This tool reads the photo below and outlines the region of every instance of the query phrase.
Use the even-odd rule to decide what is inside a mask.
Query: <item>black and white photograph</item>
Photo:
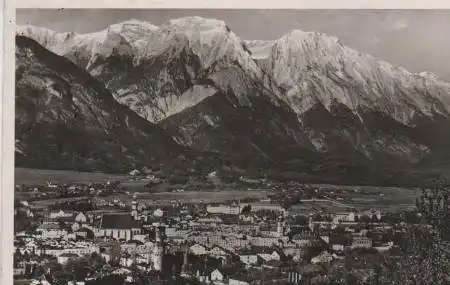
[[[14,197],[7,203],[14,204],[13,285],[444,285],[450,282],[450,10],[377,9],[345,10],[302,9],[64,9],[23,8],[15,11],[14,123]]]

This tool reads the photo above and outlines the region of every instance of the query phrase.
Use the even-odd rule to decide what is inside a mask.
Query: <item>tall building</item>
[[[164,227],[158,226],[156,227],[155,228],[155,245],[153,249],[152,256],[153,269],[158,272],[162,272],[162,266],[164,251],[164,241],[162,232]]]

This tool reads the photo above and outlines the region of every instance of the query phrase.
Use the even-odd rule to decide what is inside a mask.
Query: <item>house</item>
[[[206,211],[211,214],[219,214],[236,215],[240,214],[241,210],[241,208],[240,206],[232,205],[208,205]]]
[[[15,208],[14,211],[14,215],[16,215],[20,213],[21,214],[26,214],[24,215],[28,218],[32,218],[34,217],[34,213],[28,208]]]
[[[203,245],[196,243],[190,247],[190,251],[195,255],[204,255],[208,254],[209,251],[207,247]]]
[[[333,246],[331,247],[333,251],[337,251],[340,252],[344,251],[345,248],[344,244],[339,243],[335,243],[331,245]]]
[[[201,282],[217,284],[224,284],[227,279],[229,271],[225,268],[220,268],[219,270],[218,263],[212,260],[208,262],[203,264],[202,265],[198,264],[199,266],[197,270],[193,271],[196,272],[196,278]]]
[[[67,236],[68,232],[59,225],[59,223],[55,222],[45,222],[39,226],[36,231],[40,233],[41,237],[45,239],[47,238],[54,239],[62,237]]]
[[[272,261],[273,260],[280,261],[281,259],[284,255],[283,253],[276,250],[275,250],[271,253],[270,257]]]
[[[254,281],[254,276],[253,278],[250,276],[246,274],[238,274],[229,278],[229,285],[250,285],[251,282]]]
[[[242,262],[247,265],[255,265],[257,264],[260,257],[259,258],[258,254],[240,254],[239,257],[241,262]]]
[[[319,243],[320,241],[318,238],[312,235],[296,235],[292,237],[292,243],[299,247],[307,247],[312,246],[315,244]]]
[[[131,274],[131,270],[124,268],[119,268],[115,270],[111,273],[114,275],[123,275],[121,276]]]
[[[52,219],[65,218],[69,218],[73,217],[73,213],[67,212],[63,212],[65,211],[61,210],[57,212],[51,212],[49,216]]]
[[[230,254],[228,251],[221,247],[216,245],[211,248],[208,253],[209,253],[209,255],[216,257],[222,257],[226,256]]]
[[[272,254],[264,253],[259,253],[258,256],[259,257],[265,262],[271,261],[272,260],[271,255]]]
[[[50,189],[57,189],[58,187],[58,185],[52,182],[47,182],[47,187]]]
[[[294,261],[298,261],[302,260],[305,255],[307,254],[308,250],[308,248],[298,247],[286,247],[288,248],[283,248],[283,251],[284,255],[289,256],[291,256]]]
[[[372,239],[367,237],[355,236],[354,235],[351,246],[352,249],[357,248],[371,248],[372,246]]]
[[[219,226],[218,225],[222,223],[224,221],[221,218],[217,217],[207,217],[205,218],[201,218],[197,220],[197,223],[200,225]]]
[[[83,281],[74,281],[76,282],[72,281],[68,281],[67,285],[85,285],[85,282]]]
[[[276,261],[280,261],[282,256],[284,256],[284,254],[279,253],[279,252],[275,250],[271,253],[259,253],[258,256],[265,262]]]
[[[211,273],[215,270],[210,267],[205,267],[207,268],[198,269],[196,273],[196,275],[197,279],[201,282],[210,283]]]
[[[251,206],[251,212],[257,212],[262,210],[266,210],[278,212],[284,215],[288,214],[287,213],[286,209],[282,208],[284,207],[278,204],[274,204],[270,202],[255,202],[257,203],[252,203],[248,204]]]
[[[72,231],[74,232],[80,229],[81,228],[81,224],[78,222],[74,222],[71,226]]]
[[[130,171],[129,174],[131,176],[136,176],[141,174],[141,172],[139,170],[135,169],[134,169]]]
[[[220,182],[220,178],[217,176],[217,172],[215,171],[212,172],[207,175],[207,179],[213,183],[218,183]]]
[[[94,236],[94,232],[91,229],[83,227],[75,231],[75,235],[76,237],[80,237],[86,239],[92,239],[96,236]]]
[[[251,236],[247,236],[248,239],[252,245],[262,247],[270,247],[276,245],[276,246],[284,244],[288,242],[289,238],[286,236],[278,238],[279,237],[269,237]]]
[[[333,220],[334,223],[351,222],[355,222],[355,213],[351,212],[349,213],[338,213],[334,215]]]
[[[135,253],[149,253],[149,250],[153,248],[155,243],[149,242],[145,244],[141,241],[133,239],[121,244],[120,247],[122,252]]]
[[[81,212],[79,212],[75,217],[75,221],[81,224],[83,224],[87,222],[87,217]]]
[[[351,237],[348,236],[344,234],[340,234],[342,235],[335,235],[331,236],[330,241],[331,249],[334,251],[342,252],[346,248],[351,246]]]
[[[51,283],[46,280],[31,280],[33,281],[29,284],[32,285],[51,285]]]
[[[187,229],[183,229],[172,227],[167,227],[166,230],[166,235],[168,238],[175,237],[185,237],[190,234],[191,230]]]
[[[130,254],[122,254],[121,258],[120,256],[120,262],[119,260],[120,265],[125,267],[129,267],[133,264],[134,260]]]
[[[157,209],[153,212],[153,216],[158,217],[163,217],[164,213],[161,209]]]
[[[131,215],[125,214],[104,214],[101,219],[100,227],[99,236],[104,237],[110,237],[118,240],[122,239],[127,241],[132,239],[134,235],[138,235],[141,234],[141,228],[139,222],[133,219]]]
[[[317,264],[328,263],[332,261],[333,260],[333,256],[328,252],[327,251],[323,251],[318,255],[312,258],[311,261],[312,264]]]
[[[77,185],[69,185],[71,186],[67,187],[67,190],[72,191],[81,190],[81,186]]]
[[[63,248],[63,252],[66,253],[75,254],[79,256],[82,256],[89,255],[95,252],[95,253],[99,253],[101,251],[100,250],[99,246],[89,243],[84,244],[78,243],[75,246],[71,247],[67,247]]]
[[[215,269],[215,270],[211,272],[210,276],[211,276],[210,280],[214,282],[215,281],[224,281],[225,277],[224,275],[219,269]]]
[[[382,217],[381,211],[372,209],[369,210],[361,213],[359,213],[358,217],[361,218],[363,216],[367,216],[371,219],[380,221]]]
[[[76,259],[80,256],[74,253],[64,253],[60,255],[57,258],[58,263],[65,265],[71,259]]]
[[[330,242],[330,237],[327,235],[321,235],[320,237],[325,243],[329,244]]]
[[[389,241],[389,242],[377,245],[378,246],[374,246],[375,249],[380,252],[384,252],[390,250],[394,245],[395,244],[391,241]]]

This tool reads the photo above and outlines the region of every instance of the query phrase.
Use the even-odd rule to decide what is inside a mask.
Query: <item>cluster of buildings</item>
[[[39,221],[36,228],[17,232],[15,238],[15,275],[32,277],[36,285],[36,276],[30,276],[37,265],[50,258],[63,266],[74,260],[93,255],[100,256],[105,263],[113,267],[108,274],[116,274],[124,277],[126,281],[132,284],[136,274],[156,274],[162,276],[173,276],[206,284],[218,284],[241,285],[258,284],[262,279],[273,282],[285,282],[296,284],[326,275],[319,265],[342,261],[345,257],[345,252],[360,249],[381,252],[390,251],[395,245],[392,233],[401,230],[383,222],[382,212],[376,211],[358,213],[351,211],[343,213],[304,216],[304,223],[296,223],[292,213],[278,204],[265,201],[254,203],[209,204],[204,206],[202,211],[193,211],[186,205],[179,204],[171,206],[170,210],[162,208],[148,209],[139,203],[135,194],[130,204],[118,207],[116,211],[98,209],[86,212],[58,210],[53,212],[32,210],[28,203],[21,203],[16,210],[28,213],[27,218]],[[82,285],[85,280],[72,280],[73,284]],[[370,223],[361,220],[362,216],[370,218]],[[90,277],[90,281],[104,276]]]

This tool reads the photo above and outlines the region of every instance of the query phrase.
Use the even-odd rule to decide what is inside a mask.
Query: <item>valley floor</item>
[[[152,191],[144,187],[148,180],[136,180],[128,175],[55,170],[46,170],[22,168],[15,168],[15,184],[28,185],[43,185],[51,180],[61,184],[80,183],[85,183],[89,182],[100,183],[107,181],[119,181],[127,193],[139,192],[138,196],[141,201],[152,201],[164,204],[174,201],[179,201],[185,203],[201,202],[208,203],[217,203],[235,200],[263,200],[278,191],[268,186],[252,189],[241,186],[224,185],[213,190],[205,186],[204,190],[193,191],[176,187],[183,185],[171,185],[165,190],[159,187],[160,191]],[[313,200],[303,199],[302,205],[298,207],[300,212],[314,209],[335,212],[345,211],[351,208],[366,210],[373,208],[388,212],[393,212],[407,210],[414,208],[416,199],[420,191],[416,189],[393,187],[363,186],[345,186],[316,184],[310,186],[320,189],[327,189],[323,191],[345,191],[346,195],[340,199],[328,198],[324,200],[318,199]],[[45,207],[53,203],[82,199],[85,197],[75,197],[73,198],[63,198],[41,199],[34,204],[39,207]],[[109,200],[119,199],[126,203],[131,201],[132,195],[124,193],[106,196],[102,199]],[[26,192],[16,192],[16,198],[27,199]]]

